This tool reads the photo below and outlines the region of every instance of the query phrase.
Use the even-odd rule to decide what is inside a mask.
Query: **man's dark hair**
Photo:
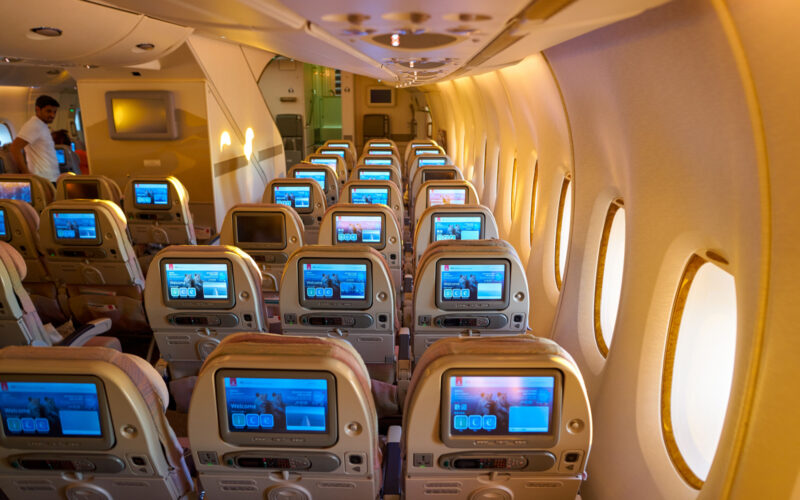
[[[57,108],[61,106],[55,99],[50,96],[46,95],[40,95],[36,100],[35,104],[36,108],[43,108],[47,106],[51,106]]]

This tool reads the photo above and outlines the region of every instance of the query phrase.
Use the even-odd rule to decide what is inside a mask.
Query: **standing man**
[[[54,121],[59,105],[57,101],[48,95],[41,95],[36,99],[35,108],[35,116],[31,117],[21,128],[10,146],[10,151],[15,162],[22,173],[30,173],[38,175],[55,183],[60,173],[53,140],[48,125]],[[24,148],[27,159],[27,164],[22,152]]]

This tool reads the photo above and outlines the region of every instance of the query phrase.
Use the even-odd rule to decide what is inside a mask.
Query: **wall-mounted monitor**
[[[433,206],[447,204],[456,204],[461,205],[466,204],[467,191],[467,187],[448,188],[428,187],[428,207]]]
[[[436,158],[420,158],[418,162],[418,167],[431,166],[442,166],[446,165],[447,159],[443,157],[438,157]]]
[[[318,183],[323,190],[323,191],[327,191],[326,181],[327,173],[325,170],[317,170],[295,169],[293,172],[294,178],[303,179],[312,179]]]
[[[309,213],[313,211],[311,203],[311,186],[307,185],[289,185],[275,184],[273,187],[273,202],[294,208],[299,213]]]
[[[164,297],[166,306],[179,309],[188,308],[228,309],[234,306],[235,299],[232,270],[230,262],[224,259],[201,260],[197,259],[162,259],[161,268]]]
[[[0,208],[0,240],[7,241],[11,239],[10,231],[9,231],[7,218],[5,209]]]
[[[385,246],[384,242],[385,238],[384,233],[384,216],[381,214],[357,214],[356,213],[334,213],[333,237],[336,244],[351,243],[361,243],[368,244],[374,248],[381,249]]]
[[[305,258],[299,260],[300,291],[300,302],[302,306],[311,309],[368,309],[372,304],[371,262],[365,259],[333,259]]]
[[[23,180],[17,181],[18,180],[8,181],[2,180],[0,183],[0,199],[11,199],[24,201],[28,203],[32,203],[32,192],[31,182],[27,180]]]
[[[118,140],[173,140],[178,138],[178,126],[176,117],[173,93],[169,91],[111,91],[105,93],[107,116],[110,138]]]
[[[63,449],[102,450],[111,448],[115,440],[104,386],[101,380],[93,376],[73,375],[15,375],[5,374],[0,377],[0,418],[2,434],[0,440],[6,448],[33,449],[40,451],[47,448]]]
[[[509,446],[513,446],[518,439],[526,442],[526,448],[547,448],[556,445],[560,424],[563,377],[560,371],[553,369],[472,369],[451,369],[442,376],[442,392],[440,429],[442,440],[449,447],[472,447],[476,438],[506,440]]]
[[[384,180],[388,181],[391,180],[391,169],[359,169],[358,174],[358,180]]]
[[[432,216],[431,241],[454,240],[474,240],[483,239],[484,235],[484,215],[479,213],[471,214],[434,214]]]
[[[55,151],[58,164],[61,167],[66,165],[67,161],[66,156],[66,152],[65,150],[60,148],[56,148]]]
[[[504,259],[483,259],[479,260],[459,259],[440,259],[436,265],[436,305],[441,309],[450,310],[474,308],[477,304],[486,309],[503,309],[509,305],[508,292],[510,284],[510,264]]]
[[[422,183],[434,180],[452,180],[456,178],[456,174],[454,170],[450,169],[451,170],[422,170]]]
[[[382,158],[366,157],[363,161],[364,165],[373,166],[392,166],[392,158]]]
[[[285,224],[284,214],[277,212],[234,212],[233,217],[235,245],[243,249],[284,249],[286,245]]]
[[[354,204],[378,204],[389,205],[389,193],[390,189],[387,187],[360,187],[350,186],[350,202]]]
[[[52,210],[50,213],[53,226],[54,238],[59,243],[84,245],[97,244],[101,242],[96,215],[93,211],[66,210]]]
[[[171,208],[169,182],[147,181],[142,182],[134,182],[134,206],[139,209],[152,210],[163,210]]]
[[[220,435],[224,441],[235,445],[261,447],[274,438],[281,438],[281,447],[330,447],[338,441],[336,378],[329,372],[300,370],[285,371],[273,370],[238,370],[225,369],[215,372],[217,409]],[[247,467],[257,466],[263,469],[288,469],[288,459],[257,457],[257,464],[241,463],[236,465]],[[248,460],[245,456],[236,460]]]
[[[64,185],[65,195],[66,199],[100,199],[100,192],[99,181],[95,180],[77,180],[66,179],[63,181]]]

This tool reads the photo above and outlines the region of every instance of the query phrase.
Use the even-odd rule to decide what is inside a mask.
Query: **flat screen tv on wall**
[[[110,91],[105,94],[110,137],[117,140],[173,140],[178,138],[178,127],[176,117],[173,92],[167,91]]]

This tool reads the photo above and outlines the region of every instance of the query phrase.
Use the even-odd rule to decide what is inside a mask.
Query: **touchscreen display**
[[[555,377],[551,376],[449,376],[450,398],[450,432],[454,437],[463,436],[500,436],[550,433],[552,425]]]
[[[481,238],[481,230],[482,218],[479,216],[434,216],[434,241],[449,240],[476,240]]]
[[[148,206],[165,207],[169,205],[169,185],[165,182],[138,182],[134,184],[134,189],[135,205]]]
[[[388,170],[369,170],[359,169],[359,180],[391,180],[391,172]]]
[[[66,199],[99,199],[99,183],[95,181],[93,182],[73,182],[65,181],[64,186],[66,194]]]
[[[326,146],[333,148],[349,148],[349,144],[345,143],[330,143]]]
[[[363,164],[371,166],[391,166],[392,162],[391,158],[372,158],[368,157],[363,159]]]
[[[65,150],[59,148],[55,150],[58,164],[61,165],[65,165],[66,163],[66,154]]]
[[[391,143],[387,142],[371,142],[370,145],[371,147],[382,148],[389,148],[391,147]]]
[[[378,215],[335,215],[335,227],[337,243],[370,243],[375,244],[381,242],[382,228],[382,217]]]
[[[294,170],[294,177],[300,179],[312,179],[316,181],[324,191],[326,188],[326,172],[323,170]]]
[[[2,381],[0,385],[0,412],[5,436],[78,437],[102,437],[101,418],[97,387],[94,383],[30,382]]]
[[[306,378],[258,378],[224,377],[225,402],[228,418],[228,431],[233,432],[294,433],[325,433],[330,431],[327,427],[329,407],[328,383],[326,379]]]
[[[450,180],[455,179],[455,172],[451,170],[432,170],[428,171],[422,171],[422,183],[434,180]]]
[[[24,201],[28,203],[32,203],[31,186],[30,181],[0,181],[0,199],[11,199]]]
[[[392,150],[382,149],[372,149],[368,150],[368,155],[373,156],[390,156],[394,153],[393,152]]]
[[[446,158],[420,158],[418,162],[418,167],[431,166],[442,166],[446,165]]]
[[[337,155],[343,159],[345,159],[345,150],[339,149],[323,149],[325,150],[321,150],[319,154],[329,155],[332,154]]]
[[[423,154],[440,154],[441,150],[428,148],[421,147],[414,150],[414,152],[415,156],[419,156]]]
[[[4,238],[7,237],[8,233],[6,223],[6,218],[5,216],[6,214],[4,209],[0,209],[0,238]]]
[[[432,187],[428,189],[428,206],[432,206],[446,204],[458,204],[462,205],[466,203],[466,188],[434,188]]]
[[[98,238],[96,218],[94,212],[65,212],[51,211],[56,240],[95,240]]]
[[[318,164],[327,165],[335,169],[337,168],[337,160],[333,158],[311,158],[310,163],[314,164]]]
[[[228,266],[223,263],[165,263],[165,279],[169,298],[176,300],[229,300]]]
[[[360,263],[347,264],[343,263],[307,263],[302,265],[302,278],[305,300],[366,300],[367,270],[367,265]]]
[[[356,204],[378,204],[389,205],[389,188],[385,187],[373,188],[368,188],[352,187],[350,193],[351,203]]]
[[[284,239],[284,222],[283,215],[278,213],[264,213],[260,214],[235,214],[236,226],[236,239],[237,243],[283,243]]]
[[[505,271],[506,267],[502,264],[442,264],[440,268],[440,277],[441,297],[445,302],[460,301],[495,301],[504,300],[505,280]]]
[[[310,186],[277,185],[273,187],[274,199],[275,203],[281,204],[295,208],[310,208],[310,194],[311,190]]]

